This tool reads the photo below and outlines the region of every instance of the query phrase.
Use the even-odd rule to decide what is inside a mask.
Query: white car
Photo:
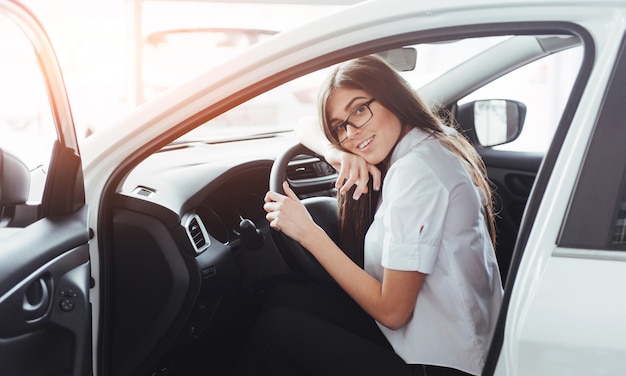
[[[397,66],[428,103],[455,118],[482,155],[495,188],[499,208],[497,254],[505,285],[504,300],[483,375],[626,375],[626,297],[618,288],[626,284],[626,135],[623,106],[626,83],[626,1],[444,0],[437,2],[377,0],[360,3],[289,31],[277,34],[190,81],[151,100],[127,118],[78,144],[55,56],[36,20],[15,1],[0,1],[0,81],[38,76],[42,94],[48,94],[50,113],[38,115],[50,129],[18,130],[0,125],[0,375],[172,375],[227,374],[231,371],[265,292],[282,282],[312,278],[324,282],[326,277],[306,252],[293,247],[267,226],[261,205],[265,192],[286,177],[300,196],[311,202],[332,201],[335,172],[317,156],[299,145],[290,129],[301,119],[315,114],[315,106],[294,109],[289,103],[279,113],[254,112],[254,103],[290,84],[308,88],[320,81],[329,66],[360,55],[378,53]],[[33,65],[15,64],[17,53],[29,55]],[[332,210],[321,209],[320,222],[332,218]],[[0,90],[15,90],[15,80]]]

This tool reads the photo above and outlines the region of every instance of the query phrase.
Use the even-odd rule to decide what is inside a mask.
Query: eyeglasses
[[[375,98],[373,98],[359,106],[350,113],[346,120],[330,128],[331,134],[336,141],[340,144],[348,139],[347,126],[349,125],[357,129],[358,129],[366,125],[373,116],[370,106],[375,100]]]

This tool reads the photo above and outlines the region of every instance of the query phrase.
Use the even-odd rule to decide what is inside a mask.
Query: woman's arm
[[[342,288],[371,316],[384,326],[394,330],[404,326],[411,316],[420,290],[426,275],[415,271],[404,271],[384,269],[383,279],[381,283],[358,266],[347,257],[324,232],[320,227],[318,230],[307,233],[301,240],[304,247],[309,250]]]
[[[295,134],[301,144],[320,155],[325,156],[327,149],[333,147],[332,143],[326,138],[320,126],[320,124],[315,117],[305,117],[299,121],[294,129]],[[327,162],[331,163],[335,168],[335,165],[329,161]]]
[[[269,191],[265,199],[266,203],[264,207],[267,212],[266,217],[272,228],[282,231],[310,251],[335,280],[363,309],[384,326],[394,329],[402,327],[411,316],[420,289],[426,275],[415,271],[401,271],[385,269],[382,283],[377,280],[355,264],[335,244],[321,228],[315,224],[311,217],[286,182],[283,187],[287,195],[285,196]]]
[[[374,189],[379,191],[381,183],[381,172],[376,166],[367,164],[362,158],[346,151],[332,144],[325,136],[316,118],[310,117],[301,119],[294,130],[299,141],[303,145],[320,155],[340,173],[335,185],[341,194],[344,194],[350,190],[353,185],[357,185],[353,195],[354,200],[359,199],[361,195],[368,193],[368,182],[371,174]]]

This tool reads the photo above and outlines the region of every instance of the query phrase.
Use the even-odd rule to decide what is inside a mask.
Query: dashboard
[[[216,143],[190,143],[168,146],[141,162],[126,178],[115,195],[112,207],[112,241],[105,262],[109,270],[106,296],[113,302],[109,317],[115,324],[107,342],[111,349],[113,369],[115,375],[136,374],[144,365],[153,364],[166,353],[188,346],[220,322],[219,316],[231,317],[242,312],[239,308],[242,291],[249,295],[262,292],[266,282],[295,275],[293,267],[284,256],[265,219],[264,200],[274,159],[297,142],[292,134],[277,134],[266,138]],[[336,174],[332,168],[313,154],[296,156],[288,165],[286,177],[300,198],[332,195]]]

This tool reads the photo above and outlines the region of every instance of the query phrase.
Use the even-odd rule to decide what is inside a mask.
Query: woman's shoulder
[[[409,148],[405,149],[402,155],[398,155],[389,168],[388,175],[395,176],[403,176],[403,179],[418,180],[434,180],[439,181],[444,185],[455,185],[461,180],[465,180],[466,176],[466,172],[459,158],[450,151],[434,136],[422,138],[420,142],[415,143]]]
[[[395,159],[392,159],[391,168],[398,168],[402,169],[408,166],[428,170],[432,170],[433,166],[444,164],[454,163],[457,158],[453,155],[449,153],[447,148],[433,135],[421,130],[416,130],[408,133],[402,141],[398,144],[398,148],[394,154]]]
[[[420,148],[414,148],[394,162],[387,171],[385,179],[389,182],[393,180],[397,183],[403,185],[423,184],[425,182],[429,182],[429,184],[436,184],[440,179],[440,175],[437,170],[431,155]]]

